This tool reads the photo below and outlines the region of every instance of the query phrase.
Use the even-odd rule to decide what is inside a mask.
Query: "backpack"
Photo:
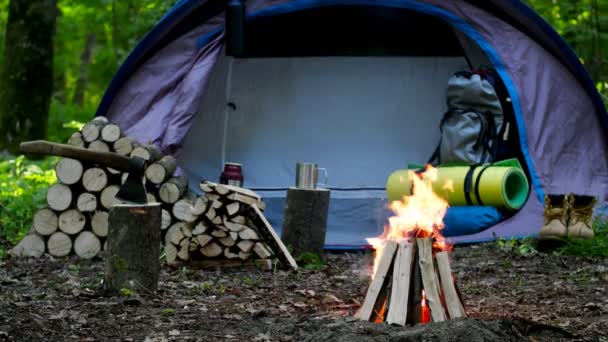
[[[482,69],[478,70],[457,72],[449,79],[447,89],[447,101],[448,109],[441,121],[439,126],[441,134],[440,141],[428,163],[432,164],[435,160],[438,164],[459,162],[460,163],[477,164],[490,163],[495,161],[504,127],[503,123],[504,119],[501,101],[494,86],[499,79],[491,70]]]

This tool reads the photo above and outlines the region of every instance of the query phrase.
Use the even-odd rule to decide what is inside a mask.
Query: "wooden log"
[[[178,230],[173,230],[171,231],[170,240],[171,243],[177,246],[179,246],[181,242],[185,237],[181,229],[176,229]],[[179,227],[181,228],[181,224]]]
[[[265,241],[275,252],[280,261],[297,271],[298,266],[291,254],[278,236],[257,205],[253,204],[247,210],[248,217],[255,228],[257,228],[257,232],[261,234],[265,237]]]
[[[50,208],[56,211],[63,211],[67,209],[70,205],[72,201],[72,192],[70,188],[66,185],[57,183],[51,186],[47,191],[46,197],[46,201],[49,207]]]
[[[152,163],[162,158],[163,156],[162,152],[154,145],[147,144],[145,145],[141,145],[134,147],[130,155],[132,157],[136,156]]]
[[[121,173],[120,171],[112,168],[107,167],[109,168],[106,168],[107,173],[113,175],[120,175]]]
[[[190,259],[190,254],[189,249],[190,243],[190,239],[186,238],[180,243],[180,247],[177,254],[178,258],[182,260],[186,261]]]
[[[214,189],[216,193],[222,196],[226,195],[231,191],[225,185],[221,184],[215,184],[215,189]]]
[[[221,198],[221,196],[217,194],[213,193],[208,193],[204,195],[208,200],[210,202],[215,201],[219,201]]]
[[[228,235],[225,231],[218,229],[216,229],[212,231],[211,234],[213,237],[222,238],[228,236]]]
[[[248,240],[242,240],[237,243],[237,247],[243,252],[247,253],[251,251],[255,242]]]
[[[37,233],[43,236],[47,236],[52,234],[57,231],[58,227],[58,218],[54,211],[48,208],[44,208],[39,210],[34,214],[32,225],[36,233]]]
[[[203,247],[213,240],[213,236],[212,238],[211,236],[206,234],[201,234],[203,235],[197,235],[196,238],[200,247]]]
[[[116,185],[110,185],[105,188],[101,193],[100,198],[100,202],[103,207],[109,210],[112,206],[121,203],[121,201],[120,200],[116,198],[116,194],[120,191],[120,187]]]
[[[287,194],[281,238],[285,244],[290,245],[293,249],[293,254],[298,255],[304,253],[314,253],[320,255],[322,254],[325,241],[330,195],[329,189],[309,189],[289,188]]]
[[[248,222],[246,222],[246,217],[244,216],[239,215],[240,216],[231,217],[229,221],[237,224],[244,225]]]
[[[234,246],[236,243],[235,239],[234,239],[230,236],[225,236],[227,237],[219,238],[218,240],[223,246],[228,247]]]
[[[85,142],[89,143],[96,140],[100,137],[102,128],[108,123],[107,119],[100,117],[96,117],[90,122],[84,125],[81,131],[82,138]]]
[[[374,313],[374,309],[381,293],[385,287],[388,275],[391,268],[398,244],[393,240],[386,241],[373,278],[369,286],[365,297],[364,302],[359,310],[354,317],[367,321],[371,319]],[[383,300],[386,298],[381,298],[379,299]]]
[[[245,260],[249,259],[250,258],[252,254],[250,253],[245,252],[241,251],[239,251],[238,255],[240,259]]]
[[[194,238],[190,240],[190,242],[189,249],[188,249],[190,253],[197,251],[200,247],[198,243],[198,239]]]
[[[422,299],[423,301],[422,293],[423,287],[420,267],[419,266],[419,256],[416,239],[414,239],[410,242],[412,242],[414,246],[414,256],[412,273],[411,277],[410,286],[408,305],[407,324],[414,325],[421,323],[422,319]]]
[[[178,221],[171,225],[168,229],[165,235],[165,244],[172,243],[178,245],[185,236],[186,238],[185,232],[192,231],[192,224],[180,221]]]
[[[67,144],[70,145],[78,147],[85,148],[86,146],[84,141],[80,132],[74,132],[70,137],[68,140]]]
[[[215,257],[221,255],[223,252],[223,248],[218,245],[218,244],[214,242],[210,242],[200,249],[201,254],[207,257]]]
[[[414,245],[410,243],[403,242],[399,242],[396,256],[395,257],[393,268],[392,282],[389,306],[390,309],[386,318],[386,322],[389,324],[397,324],[403,326],[407,323],[408,304],[410,285],[410,277],[413,271]]]
[[[230,237],[232,237],[233,240],[236,241],[238,240],[238,233],[236,232],[230,232],[228,233]]]
[[[171,156],[164,156],[159,160],[147,167],[145,174],[147,178],[151,183],[156,184],[160,184],[169,178],[172,177],[177,165],[177,162],[175,158]]]
[[[102,237],[106,237],[108,233],[109,216],[108,212],[104,211],[96,211],[91,220],[91,229],[97,236]]]
[[[106,258],[105,277],[104,283],[106,292],[116,294],[123,288],[129,288],[135,290],[143,288],[148,291],[153,291],[157,290],[160,267],[159,261],[161,237],[161,206],[158,202],[153,204],[135,205],[120,204],[113,206],[110,210],[109,224],[111,228],[108,237],[108,253]]]
[[[248,229],[249,228],[243,225],[231,222],[228,218],[224,217],[223,220],[223,225],[229,230],[233,232],[240,232],[246,229]]]
[[[88,149],[93,151],[106,152],[110,152],[110,146],[105,142],[100,140],[96,140],[89,143],[91,144],[88,145]]]
[[[237,214],[240,210],[240,203],[238,202],[234,202],[227,205],[226,206],[226,212],[227,212],[229,216],[233,216]]]
[[[86,223],[86,218],[81,212],[76,209],[70,209],[63,212],[59,215],[58,222],[58,226],[61,231],[67,234],[73,235],[77,234],[82,231]]]
[[[259,237],[255,230],[254,230],[250,228],[246,228],[238,233],[241,240],[259,240]]]
[[[208,205],[208,200],[203,196],[201,196],[197,198],[195,202],[192,210],[192,214],[199,216],[202,215],[206,212]]]
[[[213,193],[214,191],[214,189],[210,186],[208,185],[206,181],[199,183],[199,185],[200,189],[205,193]]]
[[[146,195],[147,199],[147,203],[157,203],[158,201],[156,197],[153,193],[147,192]]]
[[[225,248],[224,251],[224,256],[228,259],[234,259],[239,258],[239,254],[237,253],[233,253],[229,248]]]
[[[47,248],[49,254],[55,257],[63,257],[69,255],[72,249],[72,241],[69,236],[62,232],[56,232],[50,236],[47,242]]]
[[[459,317],[465,317],[466,315],[463,305],[456,290],[449,261],[448,253],[444,251],[435,254],[435,257],[443,291],[444,297],[450,319],[453,319]]]
[[[164,230],[168,228],[171,225],[172,221],[172,217],[170,213],[170,212],[165,209],[162,209],[161,222],[161,229]]]
[[[165,245],[164,246],[164,251],[167,264],[168,263],[172,263],[177,259],[177,255],[178,251],[176,247],[172,244],[167,244]]]
[[[446,316],[441,301],[439,289],[439,285],[434,266],[432,251],[432,242],[431,238],[418,238],[417,241],[419,256],[419,262],[424,290],[426,294],[427,302],[431,312],[432,321],[437,322],[446,321]]]
[[[77,207],[80,212],[92,212],[96,210],[97,208],[97,199],[95,195],[91,193],[85,192],[79,195],[77,199]]]
[[[187,198],[183,198],[174,203],[172,210],[173,215],[179,220],[191,223],[195,222],[199,217],[193,213],[194,204],[191,200]]]
[[[113,143],[117,141],[121,136],[121,130],[119,126],[115,124],[107,124],[102,128],[101,133],[101,139],[106,142],[109,143]]]
[[[16,257],[33,257],[37,258],[42,256],[45,251],[45,244],[44,239],[40,236],[36,234],[30,234],[25,236],[15,247],[8,251],[9,255]]]
[[[229,194],[227,197],[228,200],[240,202],[247,205],[253,205],[255,204],[259,209],[263,211],[265,208],[265,204],[261,200],[235,192],[236,193]]]
[[[273,270],[273,259],[250,259],[246,260],[236,259],[210,259],[204,260],[191,261],[188,263],[188,267],[194,267],[202,269],[226,269],[230,268],[245,269],[260,270],[269,271]]]
[[[84,188],[89,192],[98,192],[102,190],[106,187],[108,181],[106,172],[101,168],[97,167],[93,167],[86,170],[82,177],[82,183]]]
[[[222,223],[222,217],[219,215],[218,215],[213,219],[210,221],[215,225],[219,227]]]
[[[114,142],[113,146],[113,150],[117,153],[125,156],[130,155],[133,150],[135,143],[131,138],[125,137],[123,137]]]
[[[78,160],[69,158],[61,158],[55,167],[55,171],[57,179],[62,183],[68,185],[75,184],[79,182],[83,174],[83,167],[82,163]]]
[[[176,202],[182,195],[186,191],[188,184],[188,180],[186,176],[181,176],[170,178],[166,183],[162,184],[159,190],[159,196],[161,200],[165,203],[172,204]]]
[[[271,257],[273,255],[272,254],[262,243],[258,242],[256,242],[253,247],[253,250],[258,257],[262,259],[266,259]]]
[[[82,231],[76,238],[74,241],[74,250],[75,254],[84,259],[90,259],[98,255],[101,250],[101,243],[99,239],[95,234],[90,231]]]
[[[211,207],[215,209],[219,209],[223,207],[224,207],[224,203],[218,200],[214,200],[212,201],[211,202]]]
[[[195,227],[192,232],[193,235],[199,235],[203,234],[207,231],[208,227],[203,221],[200,221]]]
[[[215,209],[213,207],[209,207],[205,215],[209,221],[213,221],[216,217],[217,215]]]

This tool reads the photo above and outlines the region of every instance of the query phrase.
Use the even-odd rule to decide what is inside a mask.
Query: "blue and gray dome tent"
[[[531,183],[529,199],[519,212],[481,232],[453,238],[455,242],[483,241],[498,236],[523,236],[537,233],[542,223],[542,200],[545,193],[577,193],[604,197],[608,192],[608,116],[595,86],[574,53],[558,34],[529,7],[517,0],[247,0],[243,58],[228,57],[224,49],[225,1],[183,0],[178,2],[134,49],[109,85],[97,112],[120,125],[127,134],[141,141],[151,141],[168,153],[178,154],[182,170],[190,177],[193,191],[201,179],[217,180],[224,161],[243,163],[246,186],[258,191],[267,199],[269,220],[280,229],[285,192],[293,184],[296,161],[314,161],[329,170],[328,187],[332,189],[327,245],[360,246],[366,237],[379,235],[386,221],[385,182],[391,171],[428,160],[439,140],[439,121],[445,111],[445,87],[451,74],[468,66],[491,65],[498,73],[509,92],[517,127],[512,128],[521,148],[519,156]]]

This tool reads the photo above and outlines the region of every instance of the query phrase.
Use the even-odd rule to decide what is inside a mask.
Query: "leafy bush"
[[[36,161],[27,160],[23,155],[16,157],[5,157],[0,160],[0,259],[5,255],[5,251],[21,239],[28,231],[31,225],[32,217],[36,209],[45,206],[46,189],[56,181],[53,165],[57,162],[57,158],[52,158]]]

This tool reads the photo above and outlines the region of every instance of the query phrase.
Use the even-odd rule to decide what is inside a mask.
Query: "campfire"
[[[466,316],[464,308],[451,271],[448,253],[451,247],[440,233],[444,226],[443,221],[448,205],[446,201],[433,192],[431,184],[437,180],[437,170],[430,166],[422,173],[410,172],[408,181],[412,181],[412,195],[404,196],[403,200],[390,203],[395,215],[389,219],[389,223],[380,237],[367,239],[375,251],[375,257],[371,282],[368,289],[364,303],[356,315],[360,319],[379,323],[384,322],[401,325],[444,321],[448,319]],[[453,185],[448,182],[443,187],[449,189]]]

